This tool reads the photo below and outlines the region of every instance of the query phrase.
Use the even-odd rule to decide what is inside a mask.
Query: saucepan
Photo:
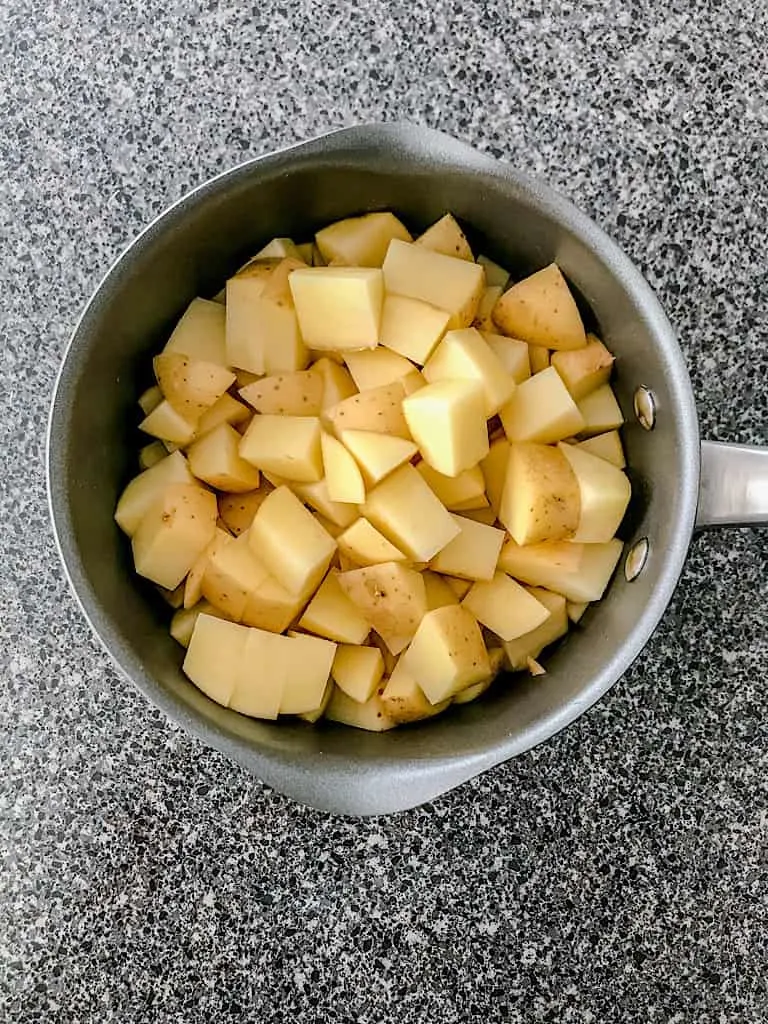
[[[646,644],[672,596],[695,528],[768,522],[768,450],[700,441],[692,387],[672,328],[654,294],[630,261],[592,221],[545,185],[438,132],[407,124],[353,127],[243,164],[195,189],[167,210],[128,247],[104,278],[83,313],[67,349],[53,399],[48,438],[48,476],[52,521],[66,572],[86,618],[120,669],[154,704],[191,733],[233,758],[275,789],[303,803],[331,812],[365,815],[393,812],[420,804],[551,737],[585,712],[619,679]],[[626,419],[624,437],[634,496],[622,533],[626,553],[604,600],[590,609],[581,626],[549,657],[544,677],[506,679],[483,699],[426,722],[379,735],[338,726],[252,720],[212,703],[181,674],[182,651],[168,634],[168,612],[133,575],[129,547],[112,520],[117,496],[136,466],[136,403],[150,359],[192,297],[214,295],[227,277],[273,235],[306,239],[324,223],[353,214],[391,207],[416,231],[450,210],[467,227],[475,246],[519,276],[557,260],[576,292],[585,317],[617,357],[616,391]]]

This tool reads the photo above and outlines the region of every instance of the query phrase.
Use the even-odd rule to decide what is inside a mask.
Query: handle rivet
[[[656,418],[656,404],[654,396],[651,390],[644,386],[639,386],[636,390],[633,397],[633,401],[635,416],[640,424],[645,430],[650,431],[654,429]]]
[[[631,582],[637,578],[645,567],[648,558],[650,545],[648,539],[644,537],[637,541],[630,550],[626,558],[624,569],[625,577],[628,582]]]

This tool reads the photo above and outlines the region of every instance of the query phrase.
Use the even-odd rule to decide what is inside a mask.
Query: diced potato
[[[584,426],[584,418],[555,369],[551,367],[536,374],[518,386],[509,401],[501,410],[501,419],[504,430],[510,441],[529,441],[548,443],[559,441],[578,433]]]
[[[532,375],[535,375],[547,369],[551,364],[551,354],[549,349],[536,345],[529,345],[529,362]]]
[[[323,473],[320,436],[321,432],[319,419],[315,417],[306,417],[271,415],[255,415],[240,443],[240,456],[259,469],[301,482],[311,482],[321,480]]]
[[[329,720],[366,731],[381,732],[394,728],[397,723],[389,717],[379,695],[375,693],[366,703],[361,704],[354,700],[337,687],[335,687],[324,716]]]
[[[277,259],[292,258],[306,263],[308,262],[292,239],[284,237],[276,237],[269,242],[255,255],[254,260]]]
[[[484,480],[485,488],[491,507],[498,518],[499,515],[509,462],[510,443],[504,438],[500,438],[492,443],[487,455],[480,464]]]
[[[455,510],[461,506],[469,508],[487,507],[487,500],[485,496],[485,483],[482,472],[479,466],[474,466],[453,477],[444,475],[431,467],[428,463],[422,461],[416,468],[439,499],[450,510]]]
[[[237,493],[252,491],[259,486],[260,478],[259,471],[239,455],[241,437],[233,427],[226,423],[222,424],[192,444],[188,451],[189,466],[197,478],[222,491]]]
[[[478,264],[483,267],[487,286],[500,286],[503,290],[507,286],[510,274],[503,268],[485,255],[480,255],[477,260]]]
[[[386,348],[407,358],[420,365],[425,363],[443,336],[450,320],[450,314],[445,311],[420,300],[397,295],[385,295],[380,334],[380,344]]]
[[[420,475],[410,464],[405,464],[396,470],[369,492],[362,510],[364,516],[409,558],[419,561],[429,561],[461,531],[451,516]]]
[[[463,689],[490,676],[490,663],[479,625],[473,615],[464,607],[451,605],[428,612],[422,619],[414,638],[401,660],[404,670],[413,677],[433,705],[449,698]]]
[[[306,603],[306,595],[296,595],[290,592],[278,580],[268,575],[254,590],[248,593],[242,616],[243,623],[274,633],[282,633],[298,617]]]
[[[421,573],[425,586],[428,611],[432,611],[437,608],[459,603],[458,598],[454,591],[443,576],[435,572],[426,570]]]
[[[218,542],[209,549],[200,587],[203,597],[232,620],[239,622],[243,620],[249,596],[254,593],[265,583],[269,575],[265,566],[251,551],[247,533],[235,540],[219,537]]]
[[[411,241],[411,235],[399,219],[390,212],[384,211],[345,219],[334,223],[317,232],[315,240],[318,249],[326,262],[337,261],[341,264],[354,267],[381,267],[390,242],[394,238],[407,242]]]
[[[148,416],[163,400],[162,392],[158,386],[154,385],[143,392],[138,399],[138,403],[144,415]]]
[[[427,608],[425,585],[420,573],[395,562],[391,562],[366,567],[339,574],[337,578],[340,586],[371,626],[385,642],[392,653],[397,654],[405,648],[412,639]]]
[[[547,674],[547,670],[535,659],[530,656],[526,658],[526,665],[532,678]]]
[[[287,642],[289,638],[276,636],[257,628],[249,628],[236,679],[229,701],[229,707],[238,712],[252,717],[274,720],[278,717],[282,701],[285,675],[281,670],[284,654],[281,644]]]
[[[305,243],[297,243],[295,247],[298,254],[298,258],[300,259],[309,266],[313,266],[313,251],[315,246],[313,242],[307,242]]]
[[[492,316],[493,309],[501,294],[503,289],[499,286],[486,286],[480,301],[472,326],[482,332],[495,332],[496,328]]]
[[[248,275],[231,278],[226,285],[226,355],[227,363],[242,370],[246,370],[258,376],[265,372],[266,367],[262,329],[256,325],[260,323],[263,304],[261,296],[264,286],[264,278]],[[290,324],[290,316],[283,318]]]
[[[342,429],[339,436],[342,442],[351,453],[360,467],[367,485],[372,486],[377,484],[397,468],[410,460],[418,451],[418,447],[413,441],[371,431]]]
[[[559,540],[573,536],[578,526],[581,509],[579,484],[569,462],[562,451],[547,445],[524,443],[511,444],[508,467],[498,517],[517,543],[523,545],[545,540]]]
[[[524,340],[531,344],[557,350],[576,349],[586,345],[586,335],[578,308],[569,289],[568,285],[557,264],[553,263],[509,288],[498,301],[494,311],[494,320],[504,334]]]
[[[580,495],[580,514],[577,529],[572,540],[589,544],[605,543],[611,540],[620,526],[631,497],[631,486],[628,478],[624,472],[605,460],[578,447],[560,443],[558,447],[569,463],[578,483]]]
[[[463,600],[463,604],[476,618],[480,622],[503,640],[513,640],[539,627],[550,615],[548,608],[540,602],[528,591],[504,572],[496,572],[491,581],[475,583]]]
[[[261,481],[258,489],[245,493],[228,494],[226,493],[218,495],[218,503],[219,515],[228,529],[237,537],[249,529],[255,515],[261,505],[273,488],[269,482]]]
[[[464,598],[471,588],[473,584],[473,581],[469,580],[460,579],[445,575],[443,577],[448,586],[453,590],[457,597],[458,601],[460,601]]]
[[[486,495],[483,493],[476,497],[462,502],[457,502],[450,511],[455,511],[464,514],[471,512],[478,511],[490,508],[490,504]],[[458,479],[456,478],[445,478],[448,479]]]
[[[345,644],[363,644],[370,631],[370,624],[340,586],[336,573],[331,571],[318,589],[299,622],[300,628],[323,637]]]
[[[593,334],[588,334],[586,346],[578,349],[554,352],[551,359],[552,364],[558,372],[574,400],[578,402],[598,387],[608,382],[614,361],[614,357],[603,344]]]
[[[239,390],[240,396],[259,413],[265,414],[300,416],[318,416],[323,408],[323,398],[324,386],[323,377],[313,368],[310,369],[264,377]]]
[[[211,540],[190,569],[183,586],[183,605],[185,609],[190,609],[201,601],[203,579],[211,558],[220,549],[226,544],[230,543],[232,539],[230,535],[223,530],[217,527]]]
[[[137,476],[126,486],[118,502],[115,514],[115,519],[119,527],[129,536],[133,535],[141,522],[153,505],[159,502],[167,488],[174,484],[194,484],[194,480],[185,457],[179,452],[175,452]]]
[[[420,686],[407,670],[401,657],[381,693],[381,702],[390,718],[398,725],[417,721],[432,717],[442,712],[450,702],[446,700],[435,704],[429,702]]]
[[[384,280],[387,293],[420,300],[450,313],[449,328],[456,329],[470,326],[474,319],[485,285],[484,270],[474,263],[437,253],[418,245],[392,240],[383,265]]]
[[[365,500],[365,487],[361,471],[353,457],[340,441],[324,432],[321,436],[321,448],[326,482],[330,499],[334,502],[360,504]]]
[[[597,435],[621,427],[624,421],[623,415],[610,385],[605,384],[590,393],[578,403],[578,409],[583,421],[582,426],[572,432],[577,432],[586,437]]]
[[[336,549],[336,542],[317,522],[288,487],[278,487],[264,501],[256,514],[249,532],[250,547],[275,578],[279,580],[292,595],[308,595],[314,591],[326,573]]]
[[[160,441],[155,441],[141,448],[139,455],[139,465],[141,470],[145,470],[150,468],[167,457],[168,453],[163,445]]]
[[[515,389],[515,382],[476,328],[448,331],[424,366],[423,375],[430,384],[444,380],[475,380],[481,384],[484,396],[486,418],[495,415],[510,399]]]
[[[396,381],[383,386],[372,388],[343,400],[335,406],[324,410],[323,420],[340,438],[342,431],[353,430],[373,432],[410,440],[410,434],[403,412],[402,405],[405,394],[402,382]]]
[[[168,590],[161,586],[156,586],[157,591],[161,597],[170,608],[177,610],[183,606],[185,584],[181,583],[174,590]]]
[[[248,681],[248,690],[256,700],[260,699],[259,690],[265,697],[270,690],[276,701],[273,714],[244,711],[259,717],[277,717],[277,713],[286,714],[301,714],[313,712],[322,702],[336,652],[336,644],[326,640],[293,632],[286,637],[258,629],[251,629],[245,655],[252,667]],[[245,695],[242,688],[238,686],[234,696]],[[243,710],[236,707],[234,698],[229,704],[237,710]]]
[[[342,267],[296,269],[290,276],[290,285],[303,339],[313,349],[343,351],[374,347],[378,344],[384,292],[383,271],[374,268]]]
[[[139,429],[152,436],[158,438],[164,442],[169,442],[178,446],[184,446],[192,440],[195,434],[195,424],[181,416],[171,405],[167,400],[163,400],[139,425]]]
[[[329,493],[327,480],[324,478],[316,482],[306,483],[301,483],[293,481],[284,481],[275,476],[270,479],[275,486],[286,484],[301,500],[340,530],[347,528],[358,517],[359,511],[356,505],[332,500]],[[330,531],[332,536],[336,536],[338,531]]]
[[[233,426],[242,424],[250,419],[251,413],[249,409],[226,392],[199,418],[195,430],[195,437],[200,438],[222,424],[227,423]]]
[[[476,700],[486,692],[490,687],[494,680],[493,677],[481,681],[461,691],[453,696],[451,703],[455,705],[461,705],[470,703]]]
[[[235,368],[236,386],[239,390],[260,379],[261,374],[256,374],[246,370]]]
[[[578,624],[589,606],[589,602],[576,602],[566,601],[566,608],[569,620],[575,624]]]
[[[384,670],[384,663],[382,655],[378,648],[355,645],[338,645],[332,667],[332,678],[340,689],[359,703],[364,703],[374,694],[382,678]]]
[[[612,430],[604,433],[598,434],[580,443],[576,446],[591,454],[604,459],[620,469],[626,468],[626,461],[620,436],[617,430]]]
[[[460,530],[459,534],[437,554],[431,563],[431,568],[435,571],[456,577],[477,580],[489,580],[493,578],[504,537],[504,531],[452,513],[452,520]]]
[[[568,622],[565,597],[540,588],[530,588],[531,595],[538,601],[549,609],[550,615],[540,626],[530,632],[510,641],[505,641],[503,645],[510,668],[514,671],[525,669],[529,658],[537,659],[543,649],[568,633]]]
[[[202,600],[193,606],[188,608],[182,607],[175,612],[171,620],[170,631],[171,636],[184,648],[188,648],[198,617],[203,614],[215,617],[222,618],[223,614],[207,601]]]
[[[227,369],[214,363],[194,361],[179,353],[166,352],[154,357],[154,370],[163,395],[174,409],[189,422],[197,423],[200,418],[227,390],[235,382],[235,375]]]
[[[318,722],[324,715],[329,705],[335,686],[331,679],[326,684],[319,706],[311,712],[306,712],[299,715],[300,718],[312,724]]]
[[[358,567],[362,567],[387,562],[405,561],[405,555],[385,538],[367,519],[362,516],[337,537],[337,541],[340,553],[344,555]]]
[[[416,366],[407,359],[394,352],[380,346],[373,350],[346,353],[345,362],[359,392],[374,388],[378,388],[418,373]]]
[[[163,353],[177,353],[192,359],[228,367],[225,340],[225,310],[219,303],[199,298],[192,301],[179,321],[164,348]]]
[[[474,257],[468,242],[462,230],[452,214],[447,213],[434,223],[421,235],[415,240],[415,244],[444,255],[472,262]]]
[[[497,519],[496,512],[490,506],[482,509],[474,509],[460,510],[461,515],[475,522],[490,526],[495,526]]]
[[[159,502],[153,504],[141,521],[132,538],[133,557],[137,573],[170,590],[174,590],[182,581],[213,537],[216,527],[217,512],[215,496],[196,484],[172,484],[165,489]]]
[[[192,682],[210,698],[223,706],[228,706],[239,677],[245,656],[245,650],[249,632],[247,628],[208,614],[200,614],[196,620],[182,670]]]
[[[485,331],[481,331],[483,338],[507,372],[516,384],[520,384],[531,376],[531,368],[529,352],[531,348],[521,340]]]
[[[488,454],[489,446],[482,385],[475,380],[439,380],[403,400],[402,410],[409,429],[426,462],[440,473],[449,476],[455,476],[475,466]]]
[[[355,394],[357,389],[347,369],[324,355],[313,363],[312,369],[322,377],[323,387],[322,410],[326,410],[332,408],[345,399]]]

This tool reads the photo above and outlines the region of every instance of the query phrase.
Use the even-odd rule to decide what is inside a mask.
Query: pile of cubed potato
[[[509,286],[509,275],[488,257],[475,258],[457,221],[448,213],[415,240],[394,213],[378,212],[333,223],[305,244],[275,238],[231,278],[215,300],[194,299],[153,364],[157,383],[141,396],[141,430],[155,439],[140,451],[141,473],[125,488],[115,512],[118,525],[130,537],[136,572],[156,584],[175,610],[170,634],[187,649],[183,671],[212,700],[247,715],[270,719],[290,714],[378,731],[429,717],[480,696],[503,670],[542,674],[541,651],[565,635],[590,603],[602,598],[623,548],[616,535],[631,496],[620,436],[622,415],[610,385],[614,357],[597,337],[587,333],[566,280],[554,263]]]

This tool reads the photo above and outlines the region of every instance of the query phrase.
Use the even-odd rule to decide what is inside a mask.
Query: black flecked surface
[[[0,318],[0,439],[4,455],[0,488],[0,1020],[18,1022],[230,1022],[253,1021],[411,1022],[508,1021],[758,1024],[767,1020],[768,810],[768,533],[715,533],[696,540],[677,598],[643,657],[603,703],[556,740],[423,808],[378,821],[335,820],[289,803],[168,724],[122,682],[92,639],[62,579],[48,528],[42,465],[47,402],[65,340],[83,302],[120,248],[166,204],[223,167],[344,123],[401,118],[431,124],[541,175],[573,198],[620,242],[649,277],[677,326],[697,390],[704,433],[722,440],[768,442],[768,327],[766,315],[766,6],[761,0],[592,3],[312,3],[218,4],[17,0],[0,6]]]

